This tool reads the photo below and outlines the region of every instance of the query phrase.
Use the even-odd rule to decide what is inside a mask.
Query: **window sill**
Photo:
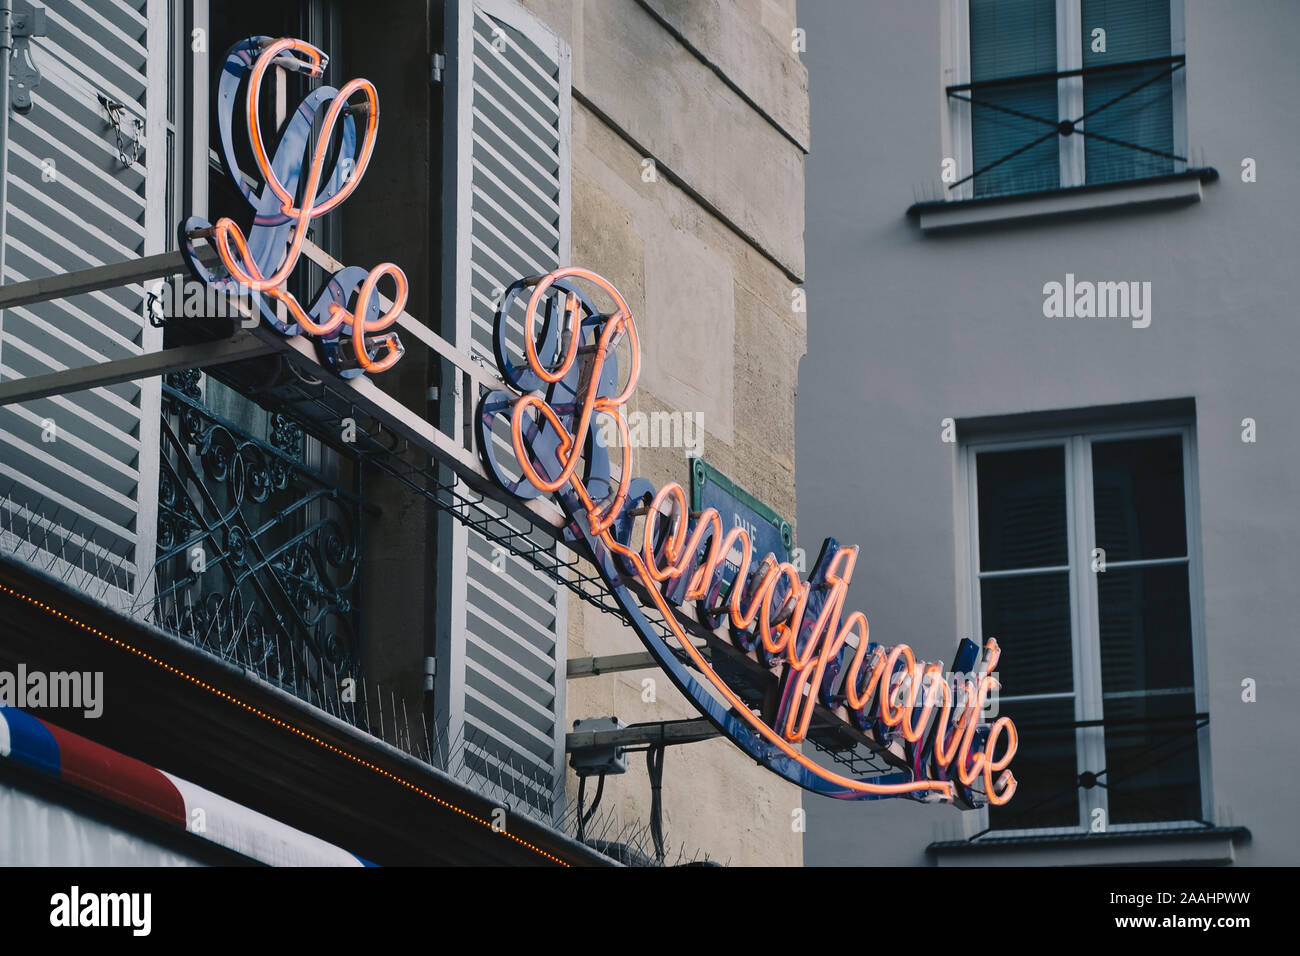
[[[1251,840],[1250,831],[1244,827],[1191,827],[1180,829],[1091,834],[1028,836],[935,842],[927,846],[927,854],[937,866],[1025,866],[1060,865],[1082,866],[1167,865],[1229,865],[1235,861],[1235,844]]]
[[[1167,176],[1119,183],[1076,187],[1024,194],[949,201],[930,201],[913,204],[906,213],[917,221],[924,233],[1060,217],[1085,216],[1103,211],[1123,211],[1190,204],[1201,200],[1203,184],[1217,179],[1219,174],[1213,167],[1202,167]]]

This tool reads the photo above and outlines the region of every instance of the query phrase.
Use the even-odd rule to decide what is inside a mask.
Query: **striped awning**
[[[0,706],[0,758],[19,763],[50,777],[145,814],[262,863],[275,866],[371,866],[375,865],[341,848],[182,779],[96,743],[16,708]]]

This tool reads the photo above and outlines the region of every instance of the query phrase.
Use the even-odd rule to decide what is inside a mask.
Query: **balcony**
[[[1171,81],[1186,65],[1186,57],[1176,55],[951,85],[944,90],[955,116],[959,114],[968,173],[928,188],[907,211],[925,233],[1037,220],[1182,206],[1201,200],[1203,184],[1217,180],[1217,171],[1178,153],[1173,146],[1185,108]],[[1080,108],[1078,116],[1060,115],[1061,90],[1072,90]]]

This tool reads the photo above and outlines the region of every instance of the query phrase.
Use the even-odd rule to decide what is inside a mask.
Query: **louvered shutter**
[[[969,0],[971,82],[975,83],[1054,72],[1057,67],[1055,0]],[[982,170],[1051,131],[1050,125],[1002,111],[1008,110],[1056,123],[1058,110],[1057,85],[1055,78],[982,88],[977,85],[970,97],[985,104],[971,106],[973,170]],[[974,195],[982,196],[1050,189],[1060,186],[1058,137],[1054,136],[974,177]]]
[[[567,263],[569,231],[570,60],[568,47],[544,25],[510,0],[455,0],[447,5],[447,55],[444,208],[448,210],[444,326],[459,345],[494,368],[493,329],[496,299],[501,290],[519,277],[542,274]],[[524,560],[499,550],[481,535],[457,523],[444,535],[440,565],[450,571],[443,592],[446,662],[450,738],[464,740],[464,765],[512,806],[546,819],[562,811],[564,779],[565,596],[555,581]],[[521,529],[523,520],[499,507],[496,512]],[[516,323],[511,341],[522,350],[522,327]],[[542,535],[532,535],[535,547],[555,549]]]
[[[1124,97],[1086,120],[1085,129],[1118,141],[1167,154],[1173,154],[1173,87],[1168,64],[1162,63],[1087,76],[1084,85],[1084,111],[1089,112]],[[1083,61],[1085,68],[1167,57],[1171,54],[1170,0],[1082,0]],[[1091,184],[1129,180],[1173,173],[1174,161],[1170,156],[1134,149],[1090,136],[1085,138],[1087,182]],[[1105,29],[1106,51],[1093,51],[1092,33],[1096,28]]]
[[[48,36],[30,39],[30,56],[42,75],[30,114],[10,114],[8,201],[3,282],[11,283],[134,259],[164,249],[168,158],[166,122],[167,14],[166,0],[61,0],[45,3]],[[0,407],[0,531],[6,551],[16,547],[69,582],[115,603],[128,603],[146,584],[154,553],[160,386],[156,378]],[[144,320],[143,286],[134,285],[6,310],[0,317],[0,379],[8,380],[134,356],[160,347],[160,333]]]

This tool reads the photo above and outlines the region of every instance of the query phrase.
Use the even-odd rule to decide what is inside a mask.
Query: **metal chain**
[[[140,118],[132,116],[129,121],[134,124],[134,133],[128,140],[124,140],[123,121],[126,116],[125,106],[100,93],[96,97],[105,110],[115,133],[116,145],[120,161],[126,168],[137,162],[140,155],[143,124]]]

